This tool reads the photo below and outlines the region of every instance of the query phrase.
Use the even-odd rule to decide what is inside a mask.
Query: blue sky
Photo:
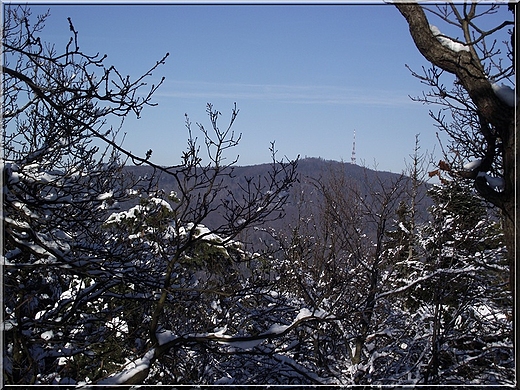
[[[439,149],[432,120],[428,116],[429,107],[413,101],[408,97],[420,95],[424,88],[405,68],[406,63],[416,70],[428,65],[412,43],[405,20],[393,5],[184,5],[171,4],[149,5],[33,5],[33,15],[47,9],[51,11],[43,37],[63,48],[69,39],[67,16],[71,18],[79,34],[79,45],[83,52],[108,54],[107,65],[115,65],[122,73],[138,77],[166,53],[170,53],[167,63],[156,71],[149,82],[154,82],[165,76],[166,80],[155,96],[158,106],[144,109],[141,119],[128,118],[123,129],[127,133],[124,145],[132,152],[143,155],[149,149],[153,150],[152,160],[163,165],[178,164],[186,144],[185,113],[195,122],[210,126],[205,111],[207,102],[223,113],[219,125],[227,127],[234,101],[240,111],[233,130],[242,134],[241,144],[228,155],[229,159],[239,155],[239,166],[268,162],[270,141],[275,141],[280,157],[319,157],[350,162],[354,129],[356,132],[356,153],[358,162],[387,171],[400,172],[413,149],[416,134],[420,134],[422,151]],[[510,17],[505,8],[504,15]]]

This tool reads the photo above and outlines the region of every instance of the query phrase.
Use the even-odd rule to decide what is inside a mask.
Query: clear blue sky
[[[226,127],[235,101],[240,111],[233,130],[242,134],[242,141],[229,157],[240,154],[239,165],[247,165],[268,162],[270,141],[275,141],[280,155],[294,158],[298,155],[350,162],[354,128],[356,132],[356,153],[358,162],[373,167],[375,161],[381,170],[400,172],[408,155],[412,153],[416,134],[420,134],[422,151],[438,148],[433,123],[428,114],[429,107],[411,101],[408,95],[419,96],[424,88],[405,67],[407,63],[416,71],[427,65],[410,38],[406,22],[393,5],[180,5],[172,4],[150,5],[76,5],[32,5],[33,15],[47,9],[52,11],[43,37],[63,48],[69,39],[68,16],[79,33],[79,48],[88,53],[102,52],[108,55],[107,64],[116,66],[121,72],[135,77],[142,74],[166,53],[170,53],[167,63],[153,74],[152,82],[165,75],[166,81],[154,97],[159,106],[145,109],[140,120],[127,119],[124,129],[127,133],[124,145],[133,152],[142,155],[149,149],[153,150],[153,161],[165,165],[178,164],[186,146],[185,113],[195,122],[210,126],[205,112],[208,101],[222,113],[221,127]],[[510,18],[506,5],[503,13]]]

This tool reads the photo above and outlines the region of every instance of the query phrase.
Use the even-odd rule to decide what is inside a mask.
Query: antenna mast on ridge
[[[351,160],[351,163],[355,165],[356,164],[356,160],[355,143],[355,137],[356,133],[354,128],[353,144]]]

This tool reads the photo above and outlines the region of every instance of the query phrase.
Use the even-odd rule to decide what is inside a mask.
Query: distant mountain
[[[402,175],[393,173],[373,170],[353,164],[316,158],[307,158],[299,160],[297,169],[299,180],[291,189],[285,211],[285,215],[283,219],[270,222],[269,227],[287,232],[295,223],[298,217],[298,209],[302,194],[306,202],[314,202],[318,204],[323,201],[318,193],[314,184],[318,181],[324,182],[334,174],[338,175],[343,174],[349,183],[355,182],[362,191],[367,192],[363,195],[369,196],[365,183],[370,182],[390,183],[398,179]],[[240,191],[239,185],[245,183],[245,178],[264,176],[268,174],[271,164],[260,164],[248,166],[235,166],[232,177],[225,177],[224,186],[232,192]],[[162,173],[159,178],[157,187],[168,193],[176,190],[175,180],[172,176]],[[153,168],[145,166],[126,166],[126,170],[137,176],[151,176]],[[427,202],[419,211],[420,215],[426,216],[426,208],[431,202]],[[208,220],[205,224],[210,227],[220,221],[214,220]],[[428,185],[424,184],[420,189],[420,194],[424,195]]]

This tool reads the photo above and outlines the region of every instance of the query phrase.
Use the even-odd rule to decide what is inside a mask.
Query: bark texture
[[[505,186],[504,191],[497,191],[488,186],[480,186],[476,179],[476,187],[482,196],[500,209],[504,217],[504,231],[508,247],[511,269],[514,270],[515,248],[515,195],[516,177],[515,162],[516,146],[515,141],[517,129],[515,118],[515,109],[507,105],[498,98],[494,92],[480,60],[474,50],[464,51],[454,51],[440,43],[430,29],[429,23],[421,6],[415,3],[397,3],[396,6],[408,23],[411,36],[421,54],[434,65],[455,75],[460,83],[465,89],[476,106],[481,120],[491,125],[503,143],[503,161]],[[514,273],[512,273],[511,285],[514,289]]]

